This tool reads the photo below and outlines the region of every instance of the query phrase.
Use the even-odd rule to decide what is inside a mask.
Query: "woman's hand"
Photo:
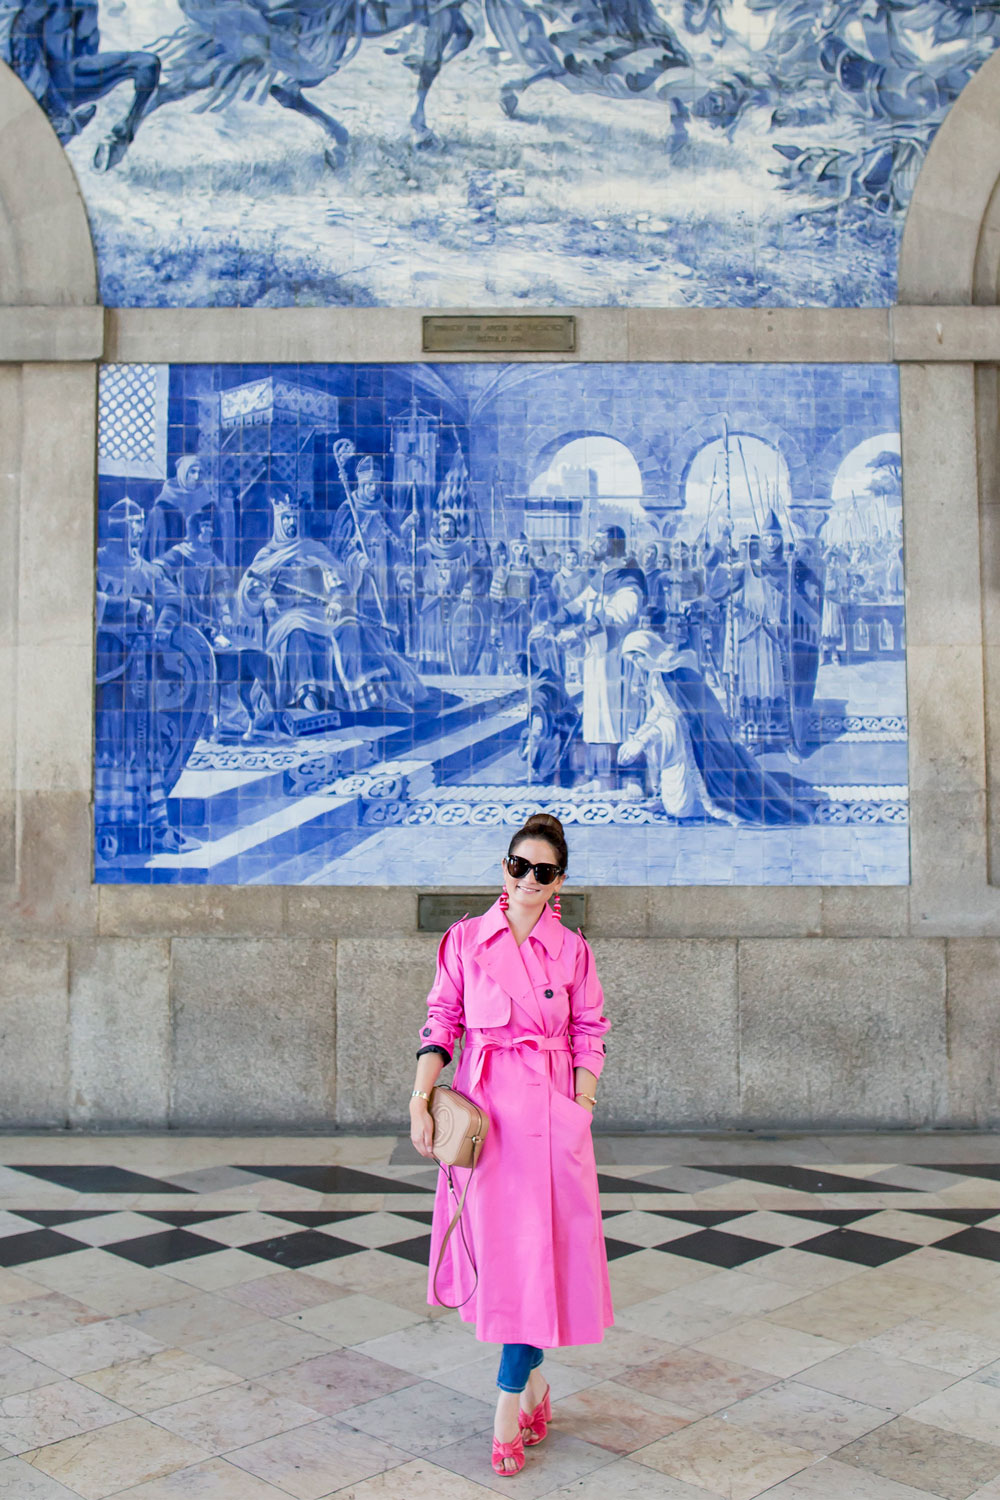
[[[410,1100],[410,1139],[416,1150],[424,1157],[432,1157],[433,1121],[426,1101],[415,1097]]]

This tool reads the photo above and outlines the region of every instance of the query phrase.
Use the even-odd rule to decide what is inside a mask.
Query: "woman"
[[[583,937],[560,926],[557,901],[567,870],[564,829],[556,817],[533,815],[511,839],[503,867],[503,893],[483,916],[457,922],[442,939],[410,1104],[412,1142],[422,1155],[431,1156],[433,1126],[428,1107],[430,1091],[463,1032],[466,1038],[454,1086],[482,1105],[491,1123],[459,1226],[448,1242],[434,1289],[434,1274],[442,1241],[454,1210],[444,1173],[439,1178],[432,1225],[428,1301],[433,1305],[461,1305],[462,1318],[475,1323],[477,1339],[502,1344],[492,1458],[493,1470],[501,1476],[516,1474],[524,1465],[524,1447],[543,1440],[551,1414],[548,1386],[540,1370],[544,1348],[600,1342],[613,1317],[591,1131],[597,1079],[605,1062],[603,996],[590,949]],[[468,1170],[454,1170],[455,1189],[461,1195]]]

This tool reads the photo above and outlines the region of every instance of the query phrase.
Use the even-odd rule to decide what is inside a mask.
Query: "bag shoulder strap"
[[[441,1305],[454,1309],[465,1305],[475,1293],[478,1285],[478,1270],[471,1254],[463,1231],[461,1236],[474,1271],[476,1279],[472,1289],[466,1298],[457,1304],[444,1303],[437,1293],[437,1282],[448,1243],[459,1222],[472,1180],[479,1155],[479,1147],[477,1147],[465,1186],[458,1204],[441,1243],[433,1275],[432,1286],[433,1295]],[[444,1168],[448,1179],[449,1188],[454,1198],[455,1192],[451,1168]]]

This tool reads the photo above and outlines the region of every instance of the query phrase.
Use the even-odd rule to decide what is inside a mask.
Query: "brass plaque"
[[[428,353],[487,352],[520,353],[571,353],[576,351],[576,317],[570,315],[482,316],[426,315],[423,319],[423,352]]]
[[[466,915],[478,916],[483,914],[495,901],[496,893],[471,892],[464,894],[418,894],[418,931],[443,932],[451,925]],[[585,922],[586,895],[579,893],[570,894],[566,893],[561,897],[562,921],[572,929],[579,929]]]

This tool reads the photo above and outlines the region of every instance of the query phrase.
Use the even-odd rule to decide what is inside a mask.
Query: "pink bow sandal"
[[[492,1468],[499,1477],[513,1477],[523,1469],[525,1461],[524,1445],[520,1432],[512,1442],[502,1442],[494,1436],[492,1448]],[[516,1465],[514,1469],[508,1470],[503,1467],[503,1459],[514,1458]]]
[[[530,1431],[531,1435],[523,1438],[524,1446],[532,1446],[542,1441],[547,1436],[548,1424],[552,1417],[552,1411],[550,1397],[550,1387],[548,1387],[542,1400],[530,1415],[523,1410],[519,1410],[519,1425],[521,1429]]]

